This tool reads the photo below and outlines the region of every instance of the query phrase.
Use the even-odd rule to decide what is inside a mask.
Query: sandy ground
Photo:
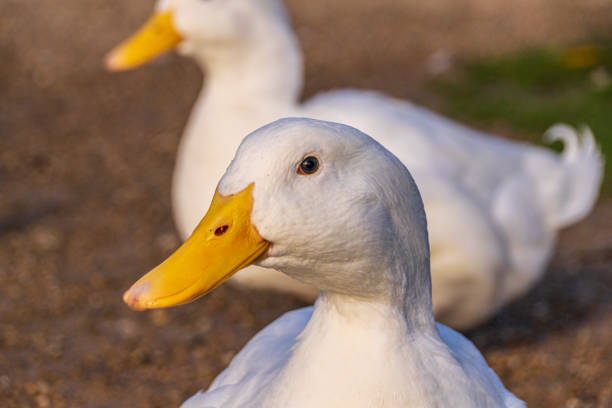
[[[297,300],[281,294],[245,292],[224,286],[200,301],[175,309],[143,313],[132,312],[121,302],[121,292],[141,274],[159,262],[178,244],[170,215],[169,190],[175,149],[190,107],[202,80],[193,62],[171,55],[139,71],[118,75],[105,74],[101,61],[105,51],[129,34],[150,14],[151,2],[62,1],[61,5],[29,0],[2,0],[0,10],[0,407],[173,407],[212,379],[253,334],[284,312],[303,305]],[[374,88],[429,104],[434,100],[422,84],[427,77],[425,59],[439,49],[459,57],[503,52],[537,44],[571,44],[596,36],[609,36],[612,7],[606,0],[518,0],[513,2],[480,0],[391,1],[339,0],[334,2],[290,0],[289,4],[306,56],[306,95],[331,87],[352,86]],[[508,307],[489,324],[468,333],[508,387],[533,407],[612,407],[612,293],[612,200],[602,200],[590,218],[563,233],[554,259],[545,278],[529,295]]]

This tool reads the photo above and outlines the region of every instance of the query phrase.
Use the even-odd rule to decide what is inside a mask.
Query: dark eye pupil
[[[319,164],[317,158],[311,156],[304,159],[300,165],[300,168],[304,174],[310,174],[315,173],[319,166]]]

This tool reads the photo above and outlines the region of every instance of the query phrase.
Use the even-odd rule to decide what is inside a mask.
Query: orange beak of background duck
[[[139,66],[174,48],[182,41],[182,37],[175,28],[173,20],[173,11],[165,11],[154,14],[136,34],[112,50],[106,58],[106,66],[108,70],[115,71],[128,70]]]
[[[265,257],[270,243],[262,238],[252,224],[250,217],[253,201],[252,195],[253,183],[235,195],[224,196],[216,191],[208,212],[189,238],[167,259],[136,282],[124,295],[124,300],[132,309],[141,310],[174,306],[191,301],[207,293],[221,284],[239,270]]]

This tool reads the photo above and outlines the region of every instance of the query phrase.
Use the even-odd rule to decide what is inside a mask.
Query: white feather
[[[521,407],[525,405],[507,391],[476,348],[460,334],[433,321],[426,225],[422,202],[415,184],[405,167],[391,154],[370,138],[350,127],[307,119],[285,119],[262,128],[245,139],[219,185],[220,193],[226,195],[242,190],[247,185],[254,184],[251,219],[261,236],[273,244],[262,265],[274,267],[295,278],[321,288],[323,292],[314,306],[285,314],[256,335],[213,382],[207,391],[196,394],[183,405],[190,408],[213,407],[373,407]],[[299,176],[294,169],[310,153],[319,159],[321,168],[312,176]]]
[[[435,313],[441,321],[456,328],[468,328],[484,321],[506,303],[525,292],[539,279],[548,264],[559,229],[581,219],[590,211],[597,197],[602,173],[601,157],[588,128],[578,133],[568,127],[552,127],[549,136],[565,141],[566,149],[561,156],[549,150],[503,140],[475,131],[418,106],[373,92],[353,90],[333,91],[318,95],[302,104],[297,103],[302,81],[300,52],[280,2],[275,0],[164,0],[163,6],[174,10],[177,28],[185,38],[180,50],[198,60],[205,73],[205,83],[181,141],[173,182],[173,206],[176,223],[183,238],[190,234],[210,201],[217,182],[243,135],[273,120],[288,116],[306,116],[350,124],[371,135],[396,155],[411,171],[421,187],[430,223]],[[277,272],[251,267],[235,275],[232,281],[243,285],[291,292],[313,300],[318,292]]]

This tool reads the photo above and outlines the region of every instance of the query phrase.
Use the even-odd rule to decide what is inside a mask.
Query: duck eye
[[[297,173],[303,175],[309,175],[314,173],[318,170],[319,166],[319,162],[317,158],[313,156],[308,156],[301,162],[298,168]]]

